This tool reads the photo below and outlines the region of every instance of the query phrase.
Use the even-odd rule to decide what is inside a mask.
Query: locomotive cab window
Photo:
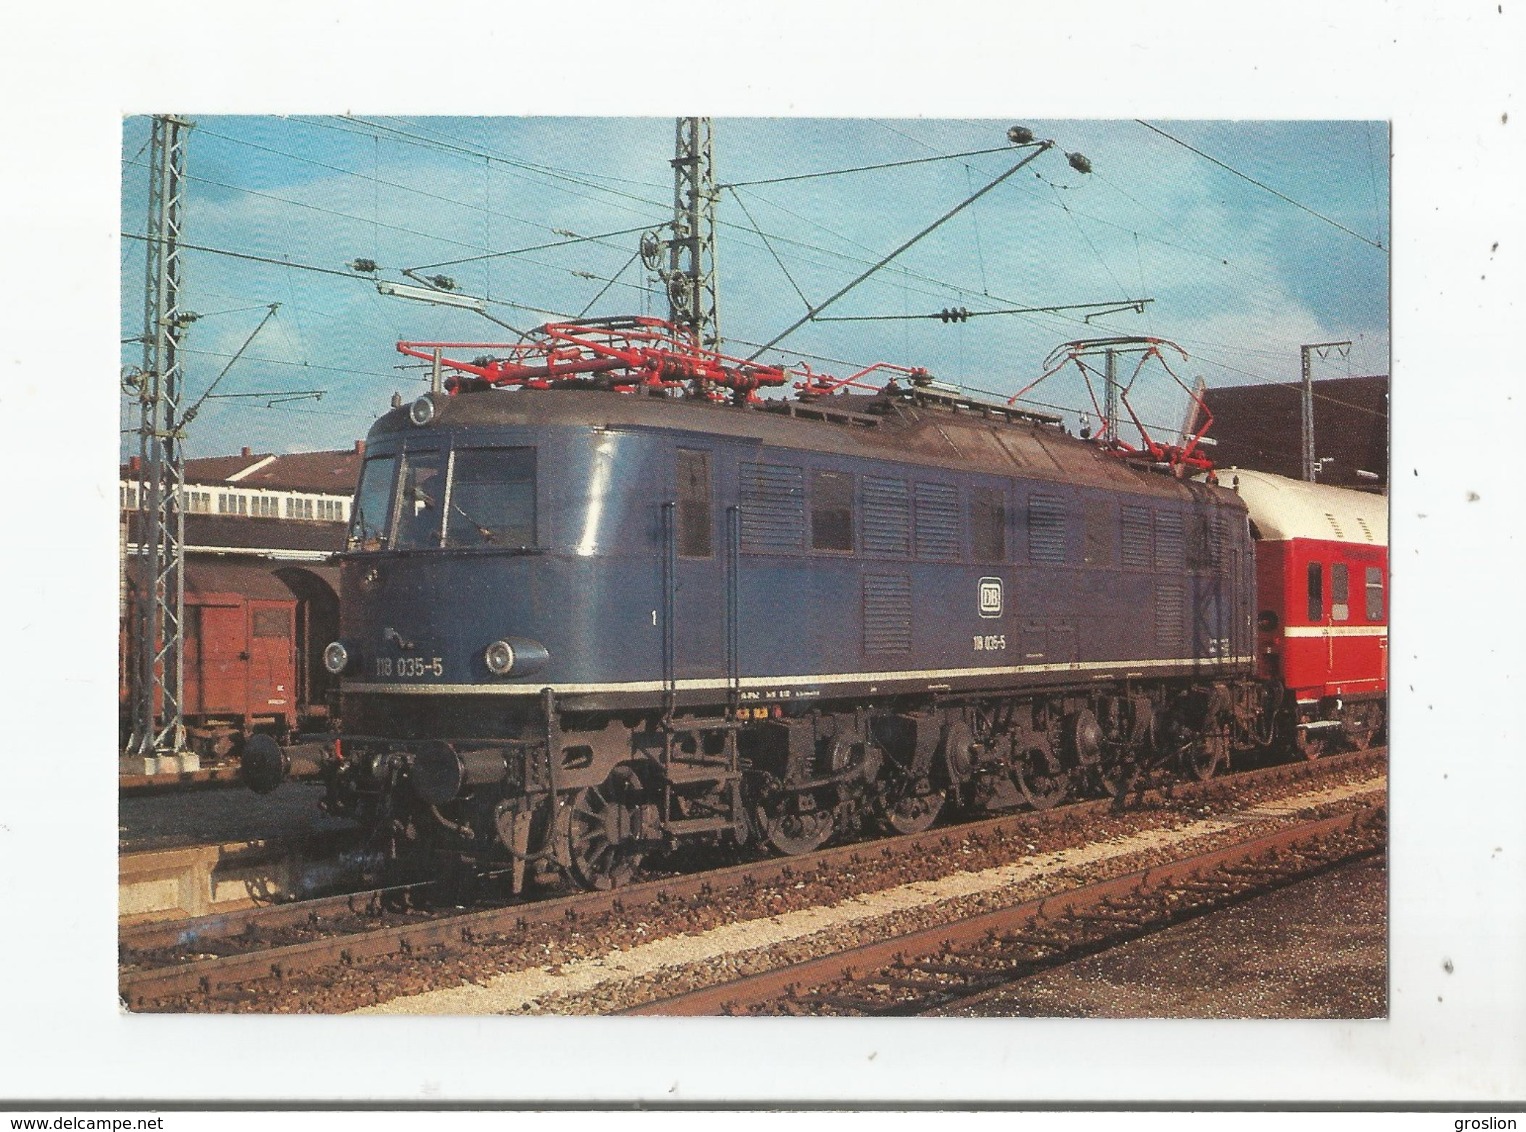
[[[443,460],[440,452],[405,453],[397,490],[395,527],[390,542],[397,550],[439,547],[443,515]]]
[[[1310,562],[1307,569],[1307,618],[1310,622],[1319,623],[1323,617],[1323,567],[1321,563]]]
[[[533,448],[460,449],[454,452],[444,546],[451,547],[494,545],[504,547],[536,546],[536,454]]]
[[[1334,621],[1345,621],[1350,618],[1348,567],[1340,562],[1331,565],[1331,616]]]
[[[852,474],[817,470],[812,473],[811,488],[811,536],[813,549],[846,552],[853,551],[853,509],[854,487]]]
[[[382,548],[385,544],[385,532],[396,464],[396,457],[387,456],[366,459],[354,504],[348,544],[350,549],[373,550]]]
[[[677,553],[683,558],[712,558],[712,497],[710,455],[707,451],[681,449],[677,450],[677,514],[678,526]]]

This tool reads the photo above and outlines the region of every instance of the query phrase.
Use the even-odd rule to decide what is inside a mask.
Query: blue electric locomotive
[[[538,875],[570,873],[585,886],[606,887],[627,880],[647,852],[697,839],[800,853],[870,826],[904,833],[928,827],[944,807],[1049,807],[1074,792],[1116,789],[1140,766],[1168,760],[1206,777],[1254,737],[1262,693],[1252,680],[1254,565],[1245,507],[1234,493],[1115,458],[1064,432],[1055,418],[972,401],[917,374],[870,393],[758,401],[751,392],[781,375],[700,353],[662,350],[649,321],[631,319],[542,354],[445,362],[459,375],[448,388],[386,413],[370,431],[342,573],[341,635],[325,656],[342,683],[341,728],[314,758],[328,782],[327,808],[365,823],[389,857],[428,854],[509,872],[516,892]],[[245,756],[250,785],[271,789],[299,756],[261,743]]]

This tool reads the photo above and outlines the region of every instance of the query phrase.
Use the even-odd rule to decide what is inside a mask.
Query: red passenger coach
[[[1219,471],[1221,481],[1234,487],[1245,500],[1257,545],[1257,652],[1260,676],[1286,688],[1285,716],[1296,729],[1298,745],[1312,758],[1333,745],[1364,747],[1384,730],[1387,687],[1388,605],[1387,499],[1383,496],[1325,486],[1254,471],[1227,469]]]

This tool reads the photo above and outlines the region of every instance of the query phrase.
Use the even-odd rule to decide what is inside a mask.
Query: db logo
[[[978,587],[980,616],[984,618],[993,618],[1002,616],[1004,604],[1002,580],[998,578],[987,577],[979,580]]]

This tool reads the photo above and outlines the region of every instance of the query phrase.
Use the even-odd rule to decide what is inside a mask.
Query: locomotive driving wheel
[[[1205,781],[1213,777],[1219,770],[1228,765],[1231,745],[1228,725],[1206,730],[1186,744],[1181,750],[1180,757],[1184,771],[1199,781]]]
[[[603,784],[578,791],[573,797],[568,818],[568,843],[571,868],[579,883],[590,889],[607,890],[628,883],[645,855],[637,834],[638,809],[636,802],[642,786],[633,772],[625,768],[617,768]]]
[[[792,856],[812,852],[822,846],[831,836],[835,829],[835,819],[832,809],[819,807],[815,798],[808,791],[796,794],[780,792],[754,806],[754,817],[761,839],[783,854]]]
[[[914,782],[906,782],[890,789],[881,799],[879,806],[882,823],[892,832],[902,834],[920,833],[930,828],[941,812],[946,800],[945,793],[932,788],[926,779]]]
[[[1064,800],[1071,787],[1070,776],[1052,750],[1035,747],[1021,753],[1014,761],[1012,772],[1013,779],[1031,808],[1035,810],[1048,810]]]

